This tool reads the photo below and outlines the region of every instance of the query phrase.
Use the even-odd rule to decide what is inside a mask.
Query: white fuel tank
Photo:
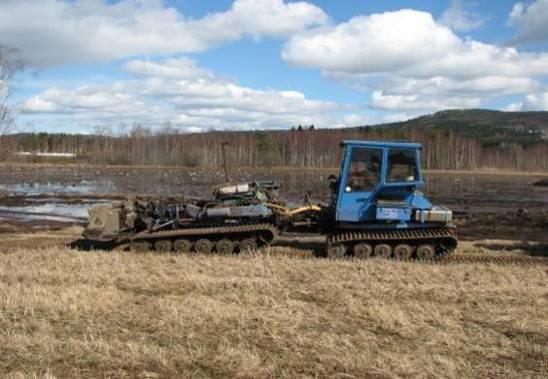
[[[452,222],[452,211],[445,207],[441,206],[435,206],[428,210],[417,210],[415,213],[415,220],[422,223],[427,222],[439,222],[448,223]]]

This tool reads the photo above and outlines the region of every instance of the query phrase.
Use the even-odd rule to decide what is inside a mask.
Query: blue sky
[[[27,64],[27,70],[19,79],[19,90],[15,99],[16,131],[40,131],[82,133],[124,133],[136,122],[155,130],[169,126],[183,132],[226,129],[235,130],[286,128],[299,124],[314,124],[319,127],[342,127],[401,120],[450,108],[487,108],[505,110],[548,110],[548,27],[548,0],[516,1],[459,0],[445,1],[382,1],[184,0],[72,0],[1,0],[0,5],[0,44],[16,47]]]

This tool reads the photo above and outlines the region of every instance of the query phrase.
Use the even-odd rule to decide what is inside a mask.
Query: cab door
[[[384,159],[384,149],[379,147],[370,147],[348,146],[345,152],[344,161],[340,178],[336,215],[337,221],[346,222],[361,222],[371,220],[375,220],[375,213],[374,198],[376,192],[383,180],[383,175],[382,170]]]

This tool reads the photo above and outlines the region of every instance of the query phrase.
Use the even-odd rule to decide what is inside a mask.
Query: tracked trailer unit
[[[393,142],[343,141],[344,152],[339,177],[331,178],[332,197],[330,203],[325,205],[307,203],[300,207],[289,207],[278,197],[278,186],[272,182],[260,182],[227,184],[216,188],[210,200],[176,199],[132,199],[126,202],[100,206],[90,209],[90,218],[83,235],[96,247],[128,246],[135,250],[147,250],[230,254],[237,251],[252,250],[271,243],[279,233],[286,231],[299,231],[303,227],[326,236],[326,252],[329,257],[336,258],[351,256],[362,259],[374,256],[387,258],[432,260],[451,252],[457,244],[451,211],[445,207],[432,205],[419,190],[424,184],[420,163],[421,146],[415,143]]]
[[[97,206],[90,209],[88,224],[83,235],[94,247],[105,248],[127,245],[133,250],[148,250],[165,251],[231,254],[236,251],[253,250],[271,243],[278,234],[280,226],[293,222],[298,219],[297,214],[303,215],[310,211],[319,211],[319,207],[311,205],[296,209],[290,214],[291,218],[284,212],[288,209],[278,197],[276,184],[272,182],[253,182],[249,183],[229,184],[216,187],[212,198],[208,200],[136,198],[123,202]]]

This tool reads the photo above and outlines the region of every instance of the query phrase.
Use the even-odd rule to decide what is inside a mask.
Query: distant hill
[[[535,143],[548,141],[548,112],[509,112],[475,109],[468,110],[447,110],[438,112],[431,115],[423,116],[403,122],[379,125],[378,127],[411,128],[440,128],[453,130],[456,134],[479,139],[485,145],[497,145],[503,143],[517,143],[525,145]]]

